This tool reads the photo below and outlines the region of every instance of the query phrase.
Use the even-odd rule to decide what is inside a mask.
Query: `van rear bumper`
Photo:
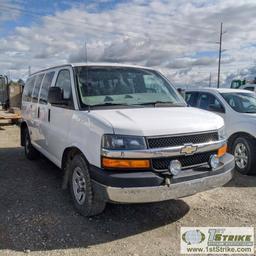
[[[106,201],[117,203],[143,203],[156,202],[179,198],[188,196],[200,192],[208,190],[214,188],[222,186],[231,180],[233,176],[233,170],[235,165],[233,156],[229,154],[225,154],[222,158],[221,162],[222,162],[221,166],[217,170],[213,170],[207,171],[207,175],[198,174],[196,177],[194,174],[192,180],[190,175],[186,175],[181,179],[177,178],[177,181],[174,179],[171,180],[171,184],[167,185],[135,187],[113,187],[102,184],[92,179],[94,189],[97,194]],[[191,173],[191,169],[187,171]]]

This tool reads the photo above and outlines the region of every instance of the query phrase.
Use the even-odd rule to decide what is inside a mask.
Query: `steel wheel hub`
[[[248,152],[246,146],[242,143],[238,143],[235,148],[234,154],[235,158],[235,162],[237,166],[241,169],[242,169],[246,168],[248,161]]]
[[[80,167],[76,167],[73,173],[72,180],[73,190],[75,197],[75,198],[78,204],[82,205],[84,203],[86,196],[86,186],[85,177]]]

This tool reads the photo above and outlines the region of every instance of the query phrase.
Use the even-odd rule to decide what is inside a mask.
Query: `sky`
[[[70,1],[44,0],[0,0],[0,74],[6,74],[14,80],[21,78],[25,80],[28,75],[28,67],[31,67],[32,72],[52,66],[70,62],[85,62],[85,44],[87,48],[87,58],[89,62],[109,62],[135,64],[156,68],[169,78],[177,86],[187,87],[194,86],[208,86],[211,79],[211,86],[216,86],[217,78],[220,23],[223,22],[223,47],[220,78],[222,86],[230,86],[231,79],[242,78],[253,79],[256,75],[256,0],[132,0],[128,1],[108,0],[87,1],[77,0]]]

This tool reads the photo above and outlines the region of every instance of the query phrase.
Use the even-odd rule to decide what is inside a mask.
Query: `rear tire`
[[[39,152],[35,149],[31,143],[30,135],[29,132],[28,128],[25,128],[24,135],[24,142],[25,156],[30,160],[36,160],[39,156]]]
[[[73,159],[68,162],[67,166],[67,170],[69,174],[69,183],[70,191],[75,207],[80,214],[87,217],[97,215],[103,212],[107,203],[101,199],[97,197],[93,190],[89,173],[89,169],[88,165],[82,155],[76,154]]]
[[[238,137],[234,142],[232,146],[232,153],[235,157],[235,160],[236,170],[242,174],[246,175],[255,173],[256,165],[255,167],[256,161],[256,160],[254,156],[256,152],[256,144],[254,139],[250,139],[249,137]]]

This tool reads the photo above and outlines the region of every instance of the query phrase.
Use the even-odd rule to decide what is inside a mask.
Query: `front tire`
[[[24,138],[24,142],[25,156],[30,160],[34,160],[38,158],[39,156],[39,152],[35,149],[31,143],[31,141],[29,131],[27,127],[24,132],[25,133]]]
[[[97,197],[93,190],[91,183],[88,166],[85,160],[82,155],[79,154],[74,156],[74,158],[69,162],[67,166],[67,170],[69,173],[69,183],[70,191],[75,207],[78,211],[82,215],[87,217],[97,215],[103,212],[106,206],[106,202]]]
[[[242,174],[246,175],[249,174],[255,173],[254,167],[255,168],[256,168],[255,163],[256,165],[256,160],[254,156],[254,155],[256,151],[256,144],[254,140],[246,137],[238,137],[234,142],[232,148],[232,154],[233,154],[235,158],[236,170]]]

